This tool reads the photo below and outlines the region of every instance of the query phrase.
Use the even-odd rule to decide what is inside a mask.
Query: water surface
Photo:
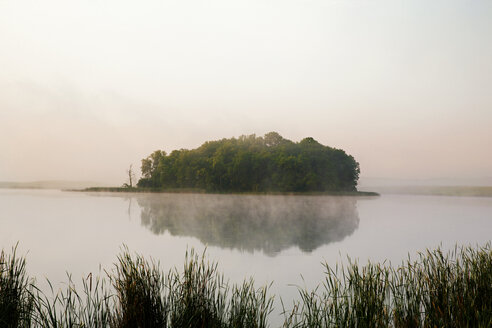
[[[28,272],[42,282],[45,276],[55,283],[66,281],[66,272],[70,272],[75,279],[86,276],[91,272],[98,272],[100,267],[111,269],[123,244],[131,250],[160,261],[162,268],[182,267],[186,249],[207,250],[208,258],[219,263],[219,269],[234,283],[253,276],[258,285],[273,283],[271,291],[288,303],[297,296],[296,285],[312,287],[323,280],[322,261],[331,264],[346,261],[346,255],[363,263],[368,260],[398,263],[407,257],[425,249],[441,245],[446,250],[457,244],[483,244],[491,240],[492,232],[492,198],[394,195],[367,198],[323,196],[258,196],[183,194],[140,194],[63,192],[51,190],[16,190],[0,189],[0,248],[9,249],[19,241],[19,253],[27,254]]]

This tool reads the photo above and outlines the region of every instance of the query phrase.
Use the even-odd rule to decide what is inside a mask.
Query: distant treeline
[[[312,138],[305,138],[299,142],[287,140],[275,132],[269,132],[263,138],[252,135],[206,142],[198,148],[191,150],[182,149],[173,151],[169,154],[161,150],[156,151],[142,161],[142,177],[138,183],[138,187],[163,189],[194,188],[214,192],[298,192],[321,191],[355,191],[360,171],[358,162],[342,150],[322,145]]]

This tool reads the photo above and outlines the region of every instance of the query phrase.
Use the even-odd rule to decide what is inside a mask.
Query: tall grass
[[[284,327],[390,327],[391,317],[389,299],[389,272],[384,266],[369,264],[360,268],[357,262],[351,262],[347,268],[333,269],[325,264],[326,274],[325,281],[312,292],[305,289],[299,289],[300,299],[286,318]]]
[[[26,274],[26,263],[24,258],[17,258],[16,253],[17,245],[12,249],[12,253],[8,255],[2,250],[0,253],[0,327],[31,327],[31,316],[34,304],[34,298],[31,292],[32,281]]]
[[[272,298],[267,297],[267,287],[255,289],[253,280],[246,281],[241,285],[233,285],[231,289],[228,283],[217,269],[217,264],[206,261],[205,253],[201,257],[192,250],[186,253],[183,272],[174,269],[165,274],[154,261],[148,261],[139,255],[133,255],[126,249],[119,255],[113,271],[105,273],[108,279],[98,278],[93,279],[91,275],[83,280],[82,293],[78,293],[70,276],[66,288],[48,296],[37,290],[35,301],[34,326],[45,327],[101,327],[124,328],[164,327],[216,327],[220,328],[237,327],[267,328],[268,315],[272,310]],[[104,282],[110,280],[111,289],[108,289]]]
[[[492,327],[492,251],[489,244],[480,249],[465,248],[457,249],[451,254],[443,254],[439,249],[433,252],[427,251],[426,255],[421,255],[422,268],[418,273],[425,292],[422,298],[422,304],[425,315],[423,320],[424,326],[471,327],[477,324],[481,327]]]
[[[118,258],[118,262],[114,273],[108,275],[116,294],[115,307],[111,315],[112,319],[111,322],[113,327],[124,328],[149,327],[167,327],[168,309],[167,300],[164,298],[165,286],[162,274],[158,267],[153,261],[149,262],[139,255],[132,257],[126,249]]]
[[[35,311],[32,316],[33,316],[34,327],[58,328],[69,327],[87,327],[96,328],[109,327],[111,322],[112,316],[111,310],[112,302],[109,292],[105,285],[105,280],[99,277],[93,278],[91,273],[88,277],[82,280],[82,291],[78,292],[74,283],[70,275],[68,275],[68,282],[65,288],[54,292],[52,284],[48,281],[52,294],[48,296],[36,288],[35,301]]]
[[[175,269],[168,274],[168,302],[170,310],[169,321],[169,327],[237,327],[266,328],[268,315],[272,310],[273,298],[267,297],[267,287],[255,289],[253,280],[246,281],[241,285],[233,285],[231,289],[222,274],[218,272],[216,263],[207,262],[204,254],[201,257],[192,250],[185,255],[185,263],[182,275]]]
[[[225,326],[226,308],[227,308],[226,301],[229,288],[222,275],[217,272],[217,264],[207,263],[203,257],[200,259],[193,249],[190,253],[186,253],[183,273],[181,274],[176,270],[170,272],[168,276],[168,287],[170,292],[168,298],[171,310],[170,319],[170,327],[220,327]]]
[[[430,327],[492,327],[492,251],[490,243],[481,248],[462,247],[445,254],[439,249],[421,253],[416,261],[408,260],[396,269],[382,264],[369,263],[361,268],[357,262],[350,262],[348,266],[339,271],[338,267],[334,270],[325,264],[326,276],[324,283],[312,291],[299,289],[300,299],[286,315],[284,327]]]
[[[193,250],[186,253],[183,270],[173,269],[165,272],[152,260],[148,261],[140,255],[133,255],[125,248],[119,256],[113,270],[97,277],[90,275],[84,278],[79,292],[69,275],[66,286],[48,296],[35,287],[25,271],[25,260],[17,258],[15,248],[10,255],[0,252],[0,327],[108,327],[112,328],[141,327],[215,327],[222,328],[243,327],[266,328],[273,308],[273,298],[268,295],[268,287],[256,288],[252,278],[238,285],[230,285],[218,270],[217,263],[207,261],[205,254],[198,254]],[[492,249],[490,243],[482,247],[457,247],[451,252],[443,253],[439,248],[420,253],[416,260],[409,259],[396,268],[385,264],[371,263],[361,267],[357,261],[349,261],[349,265],[333,268],[325,264],[325,280],[315,290],[299,289],[299,298],[290,310],[284,310],[285,316],[283,327],[409,327],[492,327]]]

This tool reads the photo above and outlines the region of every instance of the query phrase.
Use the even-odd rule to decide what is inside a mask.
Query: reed
[[[420,277],[421,264],[412,262],[410,258],[398,268],[391,268],[391,284],[389,285],[392,298],[392,303],[393,326],[400,328],[407,328],[422,327],[422,314],[423,308],[421,302],[423,295],[423,283],[421,275]]]
[[[164,296],[164,283],[162,274],[158,267],[153,261],[149,262],[139,255],[132,257],[126,248],[123,253],[118,256],[115,272],[108,274],[108,276],[116,293],[115,307],[112,313],[112,327],[123,328],[146,327],[167,327],[168,309],[167,299]]]
[[[246,281],[241,285],[234,285],[230,288],[228,283],[217,269],[217,264],[208,262],[205,255],[200,256],[193,250],[186,253],[183,272],[174,269],[165,274],[154,261],[148,261],[139,255],[131,255],[125,247],[112,272],[106,272],[106,278],[94,278],[90,274],[83,282],[83,291],[79,294],[70,276],[66,288],[55,293],[50,283],[51,295],[47,296],[40,291],[36,291],[34,323],[34,327],[109,327],[113,328],[142,327],[171,327],[175,328],[194,327],[239,327],[266,328],[268,315],[272,310],[273,299],[267,296],[267,287],[255,289],[253,280]],[[106,287],[106,280],[110,281],[110,289]]]
[[[217,263],[209,262],[204,254],[197,254],[193,249],[186,252],[183,270],[173,269],[165,272],[152,260],[148,261],[138,254],[132,255],[125,247],[118,257],[114,269],[96,277],[91,274],[83,279],[80,292],[69,274],[66,286],[55,292],[50,282],[51,294],[47,296],[34,286],[33,280],[26,275],[25,260],[17,257],[15,247],[10,255],[0,252],[0,327],[107,327],[111,328],[142,327],[184,328],[188,327],[237,328],[243,327],[266,328],[273,308],[273,297],[268,296],[268,286],[256,288],[252,278],[238,285],[230,285],[218,269]],[[439,248],[420,253],[415,261],[409,258],[398,267],[378,263],[361,266],[357,261],[349,261],[347,265],[331,267],[325,263],[325,280],[313,290],[299,288],[299,298],[290,310],[284,310],[284,328],[317,327],[393,327],[397,328],[422,327],[492,327],[492,249],[489,243],[482,247],[456,247],[453,251],[445,253]]]
[[[170,271],[168,275],[168,303],[170,307],[170,314],[169,327],[238,327],[263,328],[268,326],[267,321],[268,315],[272,310],[273,299],[267,296],[267,287],[255,289],[253,280],[246,281],[241,285],[233,285],[231,289],[229,284],[218,271],[216,263],[207,262],[204,253],[201,257],[192,250],[186,253],[183,274],[176,270]]]
[[[190,253],[186,252],[185,258],[185,262],[182,274],[175,269],[169,272],[168,277],[168,298],[171,310],[170,317],[170,327],[224,327],[227,307],[226,301],[229,290],[229,286],[222,275],[217,272],[217,263],[207,263],[204,257],[200,259],[193,249]]]
[[[241,327],[264,328],[268,327],[268,316],[273,310],[273,302],[274,298],[268,296],[268,287],[266,286],[255,290],[253,279],[244,282],[242,286],[234,286],[231,300],[229,304],[229,310],[228,327]]]
[[[416,262],[409,259],[396,269],[386,265],[369,263],[361,268],[357,262],[350,262],[346,268],[332,269],[325,263],[326,275],[325,282],[314,290],[299,289],[300,299],[290,311],[286,311],[284,327],[421,327],[492,327],[492,252],[490,243],[481,248],[466,247],[457,247],[451,252],[444,254],[440,248],[420,254]]]
[[[32,280],[26,274],[26,263],[24,258],[18,258],[16,255],[17,246],[12,248],[12,252],[9,256],[2,250],[0,253],[0,327],[30,327],[32,314],[34,305],[34,298],[31,292]]]
[[[391,316],[389,298],[389,269],[383,266],[370,264],[360,268],[357,262],[350,262],[348,266],[334,269],[325,264],[326,274],[324,283],[311,292],[305,289],[299,289],[300,300],[286,318],[284,327],[390,327]]]
[[[96,328],[109,327],[111,322],[112,316],[111,309],[113,304],[112,299],[106,286],[105,280],[99,277],[93,278],[92,273],[88,277],[82,280],[82,292],[78,292],[76,287],[70,275],[68,275],[68,282],[65,288],[55,292],[52,285],[48,280],[51,292],[49,297],[38,289],[36,287],[35,300],[35,312],[33,316],[33,327],[58,328],[73,327],[91,327]]]
[[[469,248],[456,248],[452,253],[443,254],[440,249],[420,255],[421,268],[419,272],[419,281],[422,285],[423,294],[421,300],[424,314],[423,323],[425,327],[441,326],[452,327],[492,327],[492,253],[491,244],[485,246],[477,249]]]

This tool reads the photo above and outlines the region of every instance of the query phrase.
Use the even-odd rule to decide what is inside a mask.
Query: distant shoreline
[[[370,196],[393,195],[408,195],[431,196],[458,197],[476,197],[487,198],[492,197],[492,186],[375,186],[366,188],[374,191],[339,192],[335,191],[319,192],[211,192],[200,189],[165,189],[143,188],[111,187],[91,187],[67,185],[62,184],[58,185],[50,185],[31,183],[0,182],[0,189],[23,190],[56,190],[78,192],[110,192],[133,193],[186,193],[209,194],[269,195],[322,195],[345,196]]]
[[[181,193],[210,194],[239,195],[305,195],[320,196],[324,195],[331,196],[380,196],[380,194],[375,192],[361,191],[336,191],[314,192],[237,192],[212,192],[200,189],[165,189],[143,188],[113,187],[89,187],[91,188],[77,189],[68,189],[63,191],[82,192],[109,192],[132,193]]]
[[[492,197],[492,186],[382,186],[380,187],[374,186],[370,188],[382,194],[416,195],[429,196],[443,196],[466,197]]]

